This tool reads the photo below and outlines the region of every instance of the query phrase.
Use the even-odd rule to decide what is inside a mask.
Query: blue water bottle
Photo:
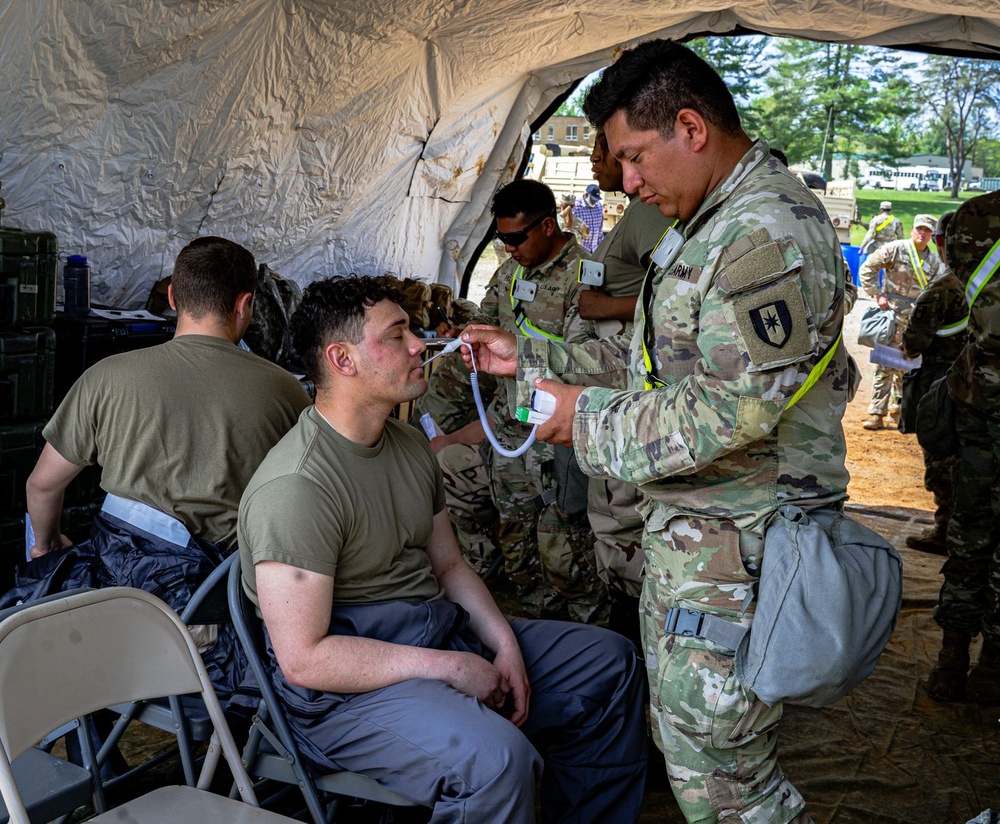
[[[90,270],[86,256],[80,255],[69,255],[64,268],[64,313],[72,315],[88,315],[90,310]]]

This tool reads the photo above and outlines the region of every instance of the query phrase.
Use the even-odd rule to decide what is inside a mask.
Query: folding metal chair
[[[243,754],[243,764],[250,775],[286,784],[297,785],[301,791],[313,824],[329,824],[334,821],[340,802],[346,799],[359,799],[396,807],[412,807],[419,806],[382,786],[373,779],[362,774],[344,771],[317,775],[303,760],[271,681],[265,662],[268,656],[264,640],[262,625],[254,607],[243,591],[240,564],[234,564],[229,572],[229,605],[234,625],[258,684],[261,696],[253,719],[249,738]]]
[[[110,708],[120,714],[97,755],[97,767],[104,767],[130,723],[137,721],[177,736],[177,745],[120,774],[103,782],[106,789],[125,781],[175,755],[179,754],[186,783],[192,784],[195,780],[194,747],[209,739],[213,728],[211,718],[203,701],[198,696],[173,696],[167,699],[134,702]],[[231,620],[227,600],[227,577],[231,566],[238,565],[238,553],[233,553],[222,562],[195,591],[179,616],[187,626],[229,624]]]
[[[194,641],[181,619],[162,601],[143,591],[130,588],[110,588],[68,594],[60,598],[27,606],[0,621],[0,794],[14,824],[31,824],[23,800],[28,791],[25,781],[18,783],[10,763],[51,731],[72,720],[113,705],[168,696],[199,694],[215,727],[197,785],[162,787],[90,820],[97,822],[127,821],[144,824],[191,822],[280,824],[291,819],[259,809],[253,789]],[[233,773],[242,802],[206,791],[222,756]]]

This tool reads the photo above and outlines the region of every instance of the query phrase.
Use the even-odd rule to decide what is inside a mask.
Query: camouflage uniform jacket
[[[996,418],[1000,417],[1000,272],[982,288],[972,305],[968,330],[968,342],[949,373],[949,394],[956,400],[984,411]],[[969,215],[968,222],[982,227],[976,234],[962,233],[954,238],[955,247],[977,261],[974,265],[957,270],[967,282],[979,260],[986,256],[1000,235],[1000,192],[991,192],[968,201],[959,208]]]
[[[939,257],[928,248],[918,253],[910,240],[898,240],[885,245],[876,253],[868,257],[860,267],[859,276],[863,288],[869,296],[876,297],[880,294],[885,295],[899,322],[905,327],[915,299],[926,285],[945,268]],[[915,273],[911,257],[911,250],[922,263],[923,286]],[[878,269],[884,270],[881,288],[878,283]]]
[[[871,219],[868,229],[860,245],[863,251],[869,243],[873,244],[871,250],[867,254],[873,254],[886,244],[896,240],[903,239],[904,231],[901,222],[895,217],[891,215],[886,215],[880,212]],[[877,228],[884,223],[887,224],[881,229]],[[886,222],[887,216],[890,219]]]
[[[841,344],[814,386],[789,410],[787,404],[840,333],[843,320],[843,261],[837,236],[819,200],[769,154],[766,143],[758,140],[682,229],[686,241],[675,262],[651,276],[648,318],[654,372],[666,386],[645,391],[641,328],[637,328],[627,350],[622,337],[571,348],[533,340],[519,341],[521,373],[528,379],[547,365],[569,382],[620,379],[627,364],[627,391],[589,387],[580,396],[574,421],[574,443],[580,466],[589,474],[638,483],[647,530],[661,530],[670,518],[681,514],[732,520],[738,527],[762,532],[768,518],[784,503],[809,509],[837,505],[846,498],[845,442],[841,423],[850,384],[847,348]]]
[[[964,345],[967,336],[964,332],[943,336],[937,334],[942,328],[959,322],[967,316],[968,312],[965,296],[964,285],[950,269],[946,269],[933,279],[916,299],[908,325],[902,336],[903,351],[910,359],[922,354],[923,360],[922,370],[942,375],[956,358]]]
[[[532,302],[514,301],[525,313],[529,322],[544,333],[562,338],[568,344],[596,338],[596,328],[593,322],[582,319],[579,314],[578,295],[586,287],[578,282],[578,261],[590,258],[571,233],[566,243],[554,259],[539,266],[522,271],[520,277],[537,285],[537,291]],[[525,335],[517,326],[511,299],[512,280],[521,267],[511,258],[500,266],[489,283],[480,305],[480,312],[471,322],[498,326],[519,336]],[[488,418],[498,437],[508,434],[522,440],[532,428],[513,419],[515,405],[529,406],[529,388],[512,378],[500,380],[500,386],[488,411]]]

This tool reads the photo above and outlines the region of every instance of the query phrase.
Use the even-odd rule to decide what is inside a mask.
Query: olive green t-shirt
[[[79,377],[43,431],[44,438],[64,459],[81,466],[98,463],[103,467],[101,485],[107,492],[150,505],[180,520],[192,534],[229,550],[235,541],[237,510],[243,489],[272,446],[290,429],[311,400],[296,379],[285,370],[220,338],[185,334],[162,345],[112,356],[98,362]]]
[[[373,447],[364,447],[343,437],[312,407],[308,408],[291,431],[274,447],[251,479],[240,504],[238,531],[243,576],[249,596],[257,603],[255,563],[275,561],[335,578],[333,603],[350,604],[395,600],[426,601],[443,596],[425,550],[433,532],[433,517],[446,506],[441,471],[426,438],[412,427],[393,419],[387,420],[382,436]]]
[[[647,269],[640,263],[643,257],[651,253],[673,221],[664,217],[655,206],[636,200],[629,204],[620,220],[595,251],[594,259],[605,263],[606,271],[603,289],[613,297],[638,295]]]

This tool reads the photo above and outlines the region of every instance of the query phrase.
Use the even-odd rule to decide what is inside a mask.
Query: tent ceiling
[[[726,0],[528,2],[524,0],[281,0],[0,0],[0,178],[7,203],[4,225],[57,232],[62,250],[89,254],[99,299],[124,305],[142,304],[151,282],[165,274],[182,245],[199,234],[219,234],[239,240],[274,269],[303,283],[332,274],[391,271],[456,284],[488,222],[483,214],[495,189],[514,175],[533,120],[576,79],[611,62],[619,48],[653,36],[680,38],[735,30],[990,57],[1000,56],[1000,5],[994,0],[962,0],[945,6],[936,0]]]

